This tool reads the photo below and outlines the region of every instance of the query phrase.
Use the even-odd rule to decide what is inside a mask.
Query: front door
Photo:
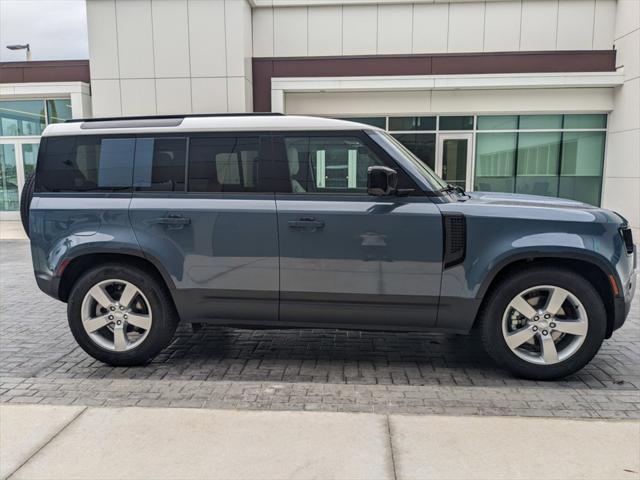
[[[364,133],[326,132],[314,135],[292,133],[275,138],[290,169],[291,193],[276,194],[280,251],[280,319],[283,324],[305,324],[321,326],[357,328],[364,325],[386,329],[424,328],[435,324],[441,276],[442,254],[442,225],[439,209],[423,195],[379,197],[367,195],[367,169],[371,164],[397,167]]]
[[[446,182],[455,186],[459,186],[466,190],[472,190],[472,175],[471,171],[472,163],[472,143],[473,135],[469,133],[443,133],[439,135],[438,150],[438,156],[436,164],[436,171]]]

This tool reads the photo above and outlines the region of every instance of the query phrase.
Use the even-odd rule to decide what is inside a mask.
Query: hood
[[[545,207],[554,208],[592,210],[599,210],[599,208],[589,204],[577,201],[559,198],[533,195],[504,193],[496,192],[467,192],[470,198],[467,202],[475,204],[481,204],[499,206]]]

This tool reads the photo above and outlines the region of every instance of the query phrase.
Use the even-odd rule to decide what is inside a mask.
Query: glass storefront
[[[386,129],[417,156],[440,175],[448,177],[450,182],[471,190],[521,193],[569,198],[596,205],[600,205],[607,120],[607,114],[546,114],[540,115],[419,116],[345,118]],[[467,148],[472,154],[471,168],[462,168]]]
[[[37,99],[35,100],[0,100],[0,211],[15,211],[19,209],[19,195],[23,184],[26,177],[35,171],[39,145],[39,137],[47,124],[62,122],[72,117],[70,99]]]
[[[476,136],[476,151],[474,189],[478,190],[522,193],[538,195],[554,196],[573,199],[596,205],[600,204],[606,132],[606,115],[543,115],[501,116],[478,116],[478,132]]]

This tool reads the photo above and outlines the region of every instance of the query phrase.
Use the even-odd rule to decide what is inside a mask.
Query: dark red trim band
[[[62,60],[60,61],[41,61],[19,62],[0,62],[0,83],[18,83],[41,82],[59,82],[78,81],[90,83],[89,60]]]
[[[327,57],[283,57],[253,58],[253,96],[254,112],[271,111],[271,77],[309,77],[410,75],[471,74],[514,73],[580,72],[615,71],[615,50],[600,51],[524,52],[418,55],[390,55]]]

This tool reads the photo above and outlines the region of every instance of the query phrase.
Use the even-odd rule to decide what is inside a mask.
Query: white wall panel
[[[190,73],[189,34],[189,28],[187,0],[160,1],[156,0],[152,3],[153,37],[154,45],[155,77],[189,77]]]
[[[307,56],[307,7],[291,7],[289,8],[279,8],[274,10],[274,56]]]
[[[92,79],[91,83],[92,101],[92,112],[95,117],[105,117],[118,116],[122,115],[120,88],[120,81],[111,79],[107,80],[99,79]]]
[[[224,0],[225,15],[226,49],[226,54],[227,76],[242,76],[246,75],[246,65],[247,61],[251,56],[251,37],[250,33],[251,25],[251,9],[246,1],[230,0]]]
[[[192,109],[194,113],[227,112],[227,78],[192,78],[191,82],[192,102]]]
[[[188,4],[190,61],[191,75],[195,77],[213,77],[226,75],[226,49],[225,26],[225,6],[223,1],[215,0],[189,0]]]
[[[378,7],[375,5],[365,5],[361,6],[343,6],[343,55],[375,54],[377,50],[377,11]]]
[[[249,103],[251,88],[251,84],[243,77],[231,77],[227,79],[227,94],[228,112],[242,112],[247,111],[247,107]]]
[[[640,29],[639,29],[632,32],[615,41],[615,45],[617,50],[616,63],[618,67],[624,67],[625,79],[633,79],[640,76]],[[638,106],[640,111],[640,103],[639,101]]]
[[[520,36],[521,14],[522,5],[520,0],[509,0],[511,1],[488,2],[486,3],[484,34],[484,51],[490,52],[501,51],[518,51],[520,46]]]
[[[117,32],[116,25],[116,9],[114,0],[104,0],[99,2],[93,1],[87,2],[87,14],[89,49],[90,59],[90,74],[92,79],[111,79],[119,77]]]
[[[154,61],[151,4],[151,0],[116,0],[119,61],[119,70],[122,78],[150,78],[154,76]]]
[[[258,57],[268,57],[273,56],[274,49],[273,40],[273,9],[269,8],[254,8],[252,11],[253,56]]]
[[[485,3],[451,3],[449,13],[448,52],[474,52],[483,50]]]
[[[636,234],[638,225],[640,225],[640,179],[636,178],[628,178],[610,177],[604,179],[602,206],[618,212],[630,221],[631,225],[636,227],[636,230],[632,233]]]
[[[615,28],[615,39],[619,38],[639,28],[640,22],[640,0],[617,0],[617,4]]]
[[[412,49],[413,9],[413,5],[380,5],[378,8],[378,54],[411,53]]]
[[[558,0],[525,0],[522,4],[522,19],[520,49],[524,51],[533,50],[555,50],[557,37],[557,24]]]
[[[191,83],[189,78],[172,78],[170,79],[156,79],[156,86],[157,108],[157,114],[178,114],[191,113]]]
[[[607,150],[605,166],[605,176],[610,177],[640,177],[640,158],[631,152],[640,152],[640,130],[629,130],[620,132],[609,132],[607,140]]]
[[[518,113],[529,112],[533,113],[550,111],[577,112],[609,111],[612,107],[612,96],[611,89],[579,88],[572,89],[564,88],[562,89],[543,89],[529,90],[523,89],[503,90],[434,91],[432,97],[432,108],[434,112],[447,113],[467,113],[471,112],[486,113],[500,113],[511,112]]]
[[[153,115],[157,114],[155,87],[155,79],[122,79],[121,83],[122,115],[126,116],[147,115]]]
[[[595,0],[560,0],[558,7],[558,17],[557,48],[560,50],[591,50],[593,43],[594,14],[595,8]]]
[[[447,51],[448,24],[449,16],[449,4],[414,4],[413,27],[413,53],[443,53]]]
[[[600,50],[609,50],[613,48],[616,8],[616,0],[596,0],[595,5],[594,31],[593,42],[593,49]]]
[[[342,6],[321,6],[308,8],[308,55],[315,56],[342,55]]]
[[[356,115],[378,115],[428,112],[430,108],[430,91],[410,91],[408,92],[341,92],[321,93],[317,92],[301,93],[285,93],[285,112],[289,114]]]
[[[636,78],[625,82],[624,86],[615,89],[614,94],[615,110],[610,114],[608,128],[610,132],[615,132],[633,129],[640,129],[640,110],[637,105],[640,105],[640,78]]]

